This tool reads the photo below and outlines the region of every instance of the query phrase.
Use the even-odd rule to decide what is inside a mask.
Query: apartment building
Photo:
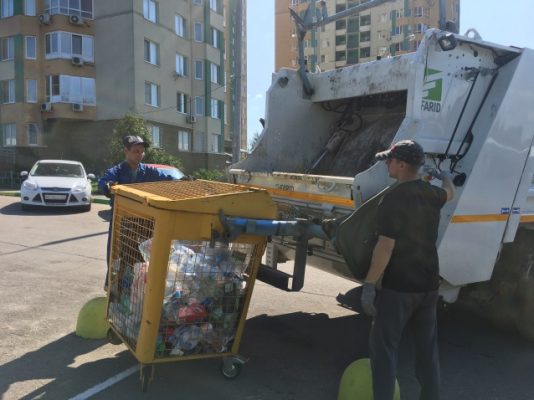
[[[387,57],[415,51],[419,45],[427,28],[439,26],[440,17],[447,21],[452,29],[459,27],[460,0],[394,0],[374,7],[352,16],[334,22],[307,33],[304,44],[305,58],[310,72],[322,71],[374,60],[380,57]],[[315,14],[315,1],[299,0],[275,0],[275,22],[276,46],[275,63],[276,69],[283,67],[297,68],[298,64],[298,51],[295,27],[289,13],[289,7],[303,15],[309,4]],[[325,0],[329,17],[370,0]]]
[[[246,141],[246,124],[229,114],[237,110],[243,111],[247,96],[242,94],[240,78],[246,77],[246,62],[236,62],[235,46],[243,46],[244,37],[234,34],[245,26],[244,0],[0,0],[0,123],[2,127],[2,146],[0,150],[0,171],[29,166],[35,159],[47,157],[79,159],[92,172],[101,172],[106,166],[109,143],[116,121],[129,112],[141,115],[147,121],[154,145],[180,157],[188,174],[199,168],[223,168],[231,157],[234,139]]]

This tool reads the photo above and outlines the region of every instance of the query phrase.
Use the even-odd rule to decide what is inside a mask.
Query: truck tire
[[[462,289],[458,301],[458,306],[468,310],[482,317],[501,329],[517,331],[526,338],[534,340],[534,245],[534,231],[520,226],[513,243],[504,244],[490,281],[469,285]]]

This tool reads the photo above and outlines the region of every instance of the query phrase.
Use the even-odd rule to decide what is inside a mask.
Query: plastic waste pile
[[[172,241],[170,249],[161,319],[155,353],[157,357],[177,356],[208,353],[219,353],[229,351],[242,310],[246,287],[245,271],[249,263],[253,246],[240,244],[225,245],[218,243],[212,248],[207,242]],[[139,249],[144,261],[126,267],[121,279],[116,279],[121,288],[118,301],[110,304],[109,312],[118,328],[134,343],[139,332],[143,305],[144,291],[150,266],[151,238],[139,244]],[[120,259],[112,267],[112,272],[120,266]]]

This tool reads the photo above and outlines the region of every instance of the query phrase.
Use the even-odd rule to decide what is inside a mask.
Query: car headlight
[[[38,189],[38,185],[35,183],[27,180],[23,182],[22,187],[24,189],[33,191]]]
[[[75,193],[82,193],[86,192],[87,188],[87,184],[78,184],[74,186],[73,185],[72,192]]]

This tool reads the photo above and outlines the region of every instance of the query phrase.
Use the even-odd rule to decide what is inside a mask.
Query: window
[[[211,43],[210,43],[213,47],[220,48],[218,49],[222,48],[223,39],[222,32],[214,28],[211,28]]]
[[[204,107],[203,98],[199,96],[198,96],[194,98],[195,108],[195,115],[198,116],[204,116]]]
[[[155,65],[159,65],[159,46],[158,44],[147,39],[144,39],[144,60],[150,63]]]
[[[150,105],[154,107],[159,107],[160,105],[160,89],[159,85],[153,84],[155,83],[145,82],[145,104]]]
[[[193,4],[198,5],[202,5],[202,0],[193,0]]]
[[[360,26],[366,26],[371,25],[371,15],[365,15],[360,17]]]
[[[1,103],[6,104],[11,103],[15,103],[15,81],[16,80],[12,79],[10,80],[6,80],[0,81],[1,91]]]
[[[92,36],[73,34],[69,32],[61,32],[59,31],[46,34],[45,39],[45,58],[47,59],[64,58],[69,59],[74,56],[78,56],[82,57],[84,61],[93,62],[94,60],[94,39]]]
[[[220,134],[212,133],[210,139],[210,152],[215,153],[220,153],[221,151],[220,140],[221,136]]]
[[[4,38],[0,38],[0,61],[13,60],[14,58],[14,41],[13,37],[8,37]]]
[[[414,33],[424,33],[428,28],[425,24],[414,24]]]
[[[28,145],[37,145],[38,143],[38,125],[35,123],[29,123],[26,128],[27,132],[27,141]]]
[[[211,74],[211,82],[214,83],[219,83],[219,77],[220,67],[216,64],[212,63],[210,64]]]
[[[420,6],[421,7],[415,7],[414,10],[414,17],[424,17],[422,16],[428,17],[430,13],[430,12],[429,8]]]
[[[26,102],[31,103],[36,103],[37,101],[37,80],[29,79],[27,80],[26,81]]]
[[[43,11],[50,14],[77,15],[83,18],[92,19],[93,17],[93,0],[44,0]]]
[[[190,151],[190,133],[186,131],[178,131],[178,149],[181,151]]]
[[[160,140],[160,127],[158,126],[149,125],[148,127],[151,134],[152,143],[153,147],[157,148],[161,147]]]
[[[10,123],[8,124],[3,124],[2,128],[3,134],[3,145],[6,146],[16,146],[16,124],[14,123]]]
[[[48,77],[46,84],[46,101],[54,103],[62,102],[65,103],[80,103],[90,105],[96,105],[96,96],[95,79],[75,76],[63,75],[52,75]]]
[[[195,152],[204,152],[205,144],[204,146],[205,140],[205,136],[204,132],[196,132],[194,133],[193,150]]]
[[[379,22],[382,23],[387,22],[388,18],[388,17],[387,13],[381,13],[379,18]]]
[[[370,57],[370,47],[366,47],[364,48],[360,48],[360,57],[363,58]]]
[[[319,62],[324,63],[326,62],[326,58],[324,54],[321,54],[320,59],[321,61]]]
[[[178,36],[186,38],[186,20],[180,15],[176,15],[175,18],[175,32]]]
[[[220,102],[216,99],[214,99],[212,98],[210,103],[211,107],[211,114],[210,116],[215,119],[220,119],[221,117]]]
[[[187,114],[189,109],[188,104],[189,102],[188,95],[184,93],[178,92],[177,95],[177,111],[181,113]]]
[[[220,13],[221,13],[221,9],[220,4],[221,6],[221,0],[210,0],[210,9],[215,12]]]
[[[25,0],[24,3],[24,5],[25,15],[30,16],[35,16],[36,14],[36,4],[35,0]]]
[[[36,37],[34,36],[25,36],[25,53],[26,51],[25,57],[28,59],[36,59]]]
[[[5,18],[10,17],[14,15],[14,0],[0,0],[1,5],[0,10],[0,18]]]
[[[392,36],[396,36],[401,34],[402,31],[401,26],[395,26],[393,30],[392,28]]]
[[[203,61],[201,60],[195,60],[195,79],[200,80],[204,79],[203,78]]]
[[[202,27],[202,23],[200,22],[195,22],[194,25],[194,40],[197,42],[202,42],[203,40]]]
[[[371,36],[371,32],[369,31],[365,31],[367,32],[361,32],[360,35],[360,40],[361,42],[365,42],[370,41]]]
[[[182,76],[187,76],[188,71],[187,70],[187,58],[181,54],[177,53],[176,56],[176,74]]]
[[[157,5],[156,1],[152,0],[143,0],[143,12],[144,18],[154,23],[158,22],[157,21]]]

